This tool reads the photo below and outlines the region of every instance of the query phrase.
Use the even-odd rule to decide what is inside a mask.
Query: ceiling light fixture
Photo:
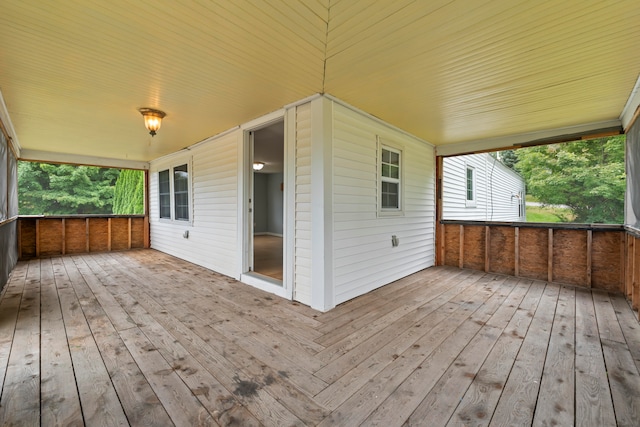
[[[140,108],[139,112],[143,115],[144,119],[145,126],[149,132],[152,137],[156,135],[156,133],[160,128],[162,119],[167,115],[162,111],[149,108]]]
[[[257,171],[261,170],[264,166],[265,164],[262,162],[254,162],[253,165],[253,170]]]

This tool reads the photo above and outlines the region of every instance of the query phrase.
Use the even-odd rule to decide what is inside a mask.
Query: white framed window
[[[165,219],[171,219],[171,210],[170,201],[171,197],[170,190],[170,175],[168,169],[159,172],[158,176],[159,184],[158,182],[159,200],[159,217]]]
[[[159,218],[163,220],[182,221],[191,222],[191,191],[190,162],[186,162],[158,171],[158,198]]]
[[[403,214],[403,167],[402,150],[399,146],[392,145],[378,138],[378,212],[380,216],[399,215]]]
[[[466,206],[471,207],[476,206],[476,179],[475,168],[471,166],[466,166],[465,192]]]

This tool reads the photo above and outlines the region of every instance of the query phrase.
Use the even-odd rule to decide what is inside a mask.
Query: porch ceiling
[[[640,1],[433,0],[429,1],[308,0],[159,2],[155,0],[72,1],[5,0],[0,15],[0,88],[22,149],[145,161],[164,155],[316,93],[328,93],[436,145],[455,144],[580,125],[617,120],[631,94],[640,69]],[[144,128],[138,107],[158,108],[168,113],[157,136],[152,139]]]

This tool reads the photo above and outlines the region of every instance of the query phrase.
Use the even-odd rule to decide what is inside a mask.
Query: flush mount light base
[[[162,111],[149,108],[140,108],[138,111],[143,115],[144,119],[145,126],[149,132],[152,137],[156,135],[156,133],[160,128],[162,119],[167,115]]]
[[[253,170],[257,171],[261,170],[264,166],[265,164],[262,162],[254,162],[253,165]]]

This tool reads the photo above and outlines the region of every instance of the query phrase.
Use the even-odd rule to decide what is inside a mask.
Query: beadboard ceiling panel
[[[618,119],[640,72],[640,1],[427,0],[341,0],[135,1],[59,0],[53,3],[36,0],[4,0],[0,17],[0,87],[22,149],[147,161],[189,145],[316,93],[328,93],[436,145],[455,144]],[[168,113],[157,136],[153,138],[144,129],[139,107],[158,108]]]

